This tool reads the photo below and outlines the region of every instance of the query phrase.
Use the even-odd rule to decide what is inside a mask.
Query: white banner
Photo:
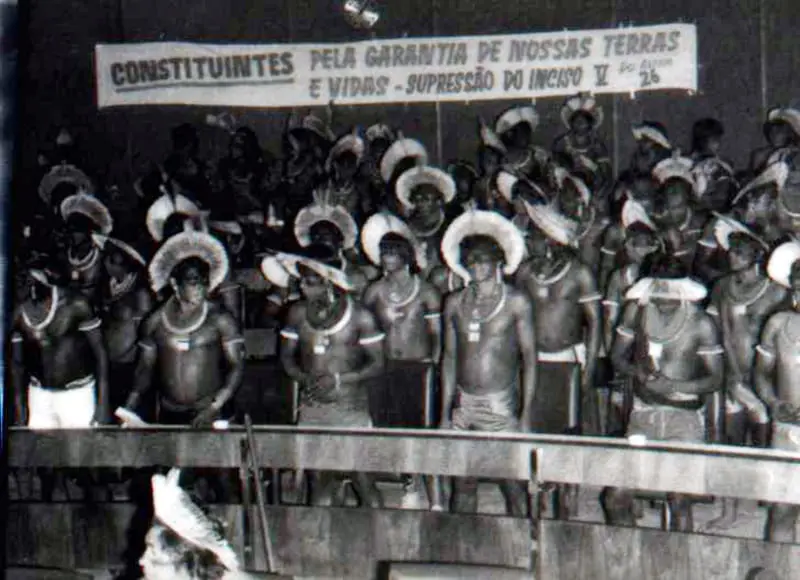
[[[356,104],[513,99],[571,95],[578,92],[625,93],[663,89],[697,90],[697,51],[696,26],[689,23],[655,26],[510,35],[400,39],[331,44],[222,45],[179,43],[100,44],[95,47],[98,107],[126,105],[177,104],[272,108],[337,104]]]

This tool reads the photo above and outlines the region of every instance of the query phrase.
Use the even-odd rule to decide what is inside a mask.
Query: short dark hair
[[[478,252],[485,252],[494,260],[500,263],[505,262],[505,255],[501,247],[496,240],[489,236],[483,235],[466,236],[461,243],[461,250],[462,262],[466,260],[471,253]]]
[[[715,138],[721,138],[726,133],[723,124],[718,120],[714,118],[703,118],[698,120],[693,124],[692,131],[692,145],[693,149],[697,150],[710,139]]]
[[[333,222],[326,220],[320,220],[320,221],[312,225],[309,230],[309,234],[312,239],[314,239],[320,236],[328,235],[332,235],[341,242],[344,242],[344,237],[341,231]]]
[[[201,276],[208,280],[210,276],[210,267],[208,263],[200,258],[195,256],[193,256],[185,259],[178,263],[173,269],[169,276],[177,281],[182,281],[187,272],[192,269],[198,270]]]
[[[67,218],[65,223],[68,230],[89,233],[96,229],[96,225],[94,221],[84,214],[76,212],[69,215]]]
[[[379,244],[379,247],[382,253],[388,246],[396,249],[398,254],[402,257],[407,264],[412,265],[415,263],[415,254],[412,246],[408,239],[394,232],[389,232],[382,237]]]

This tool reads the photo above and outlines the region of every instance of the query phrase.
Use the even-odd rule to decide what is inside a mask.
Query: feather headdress
[[[428,161],[428,155],[426,149],[419,141],[408,138],[399,138],[387,149],[382,158],[380,164],[380,170],[383,180],[388,183],[392,177],[398,164],[404,159],[412,157],[416,159],[417,165],[426,165]]]
[[[648,303],[652,298],[691,302],[700,302],[706,298],[708,291],[704,285],[690,278],[668,279],[647,277],[639,280],[626,292],[625,299],[631,301],[637,301],[641,304]]]
[[[187,542],[199,548],[213,553],[226,569],[233,571],[240,569],[239,559],[228,541],[218,533],[209,517],[194,504],[189,496],[179,485],[180,470],[173,467],[166,476],[154,475],[151,480],[155,518]]]
[[[290,286],[291,274],[283,265],[276,255],[267,255],[262,260],[260,266],[260,270],[266,280],[272,284],[281,288],[287,288]]]
[[[767,271],[770,278],[775,282],[785,288],[791,288],[791,273],[793,266],[800,258],[800,242],[793,240],[777,247],[771,254],[767,267]]]
[[[673,148],[666,134],[660,128],[648,123],[644,123],[632,126],[632,133],[635,139],[638,141],[645,139],[657,144],[663,148],[669,150]]]
[[[92,234],[92,238],[96,246],[103,249],[108,245],[111,245],[120,250],[133,260],[142,266],[146,266],[147,262],[139,252],[132,246],[121,240],[100,234]]]
[[[85,216],[93,222],[99,232],[105,235],[110,234],[113,229],[113,218],[105,205],[96,198],[90,195],[83,193],[79,193],[66,198],[61,202],[60,211],[63,220],[66,221],[71,215],[78,214]]]
[[[486,123],[482,117],[479,117],[479,137],[481,142],[484,147],[495,150],[502,155],[506,155],[508,151],[500,138]]]
[[[628,229],[635,223],[640,223],[644,225],[652,231],[654,232],[658,229],[650,217],[642,204],[632,199],[628,199],[623,206],[621,214],[621,222],[624,228]]]
[[[345,152],[351,152],[357,157],[357,163],[361,163],[365,153],[365,142],[356,132],[349,134],[345,135],[338,140],[331,149],[325,164],[326,170],[330,172],[335,159]]]
[[[319,190],[314,193],[315,202],[301,209],[295,218],[294,231],[298,243],[304,248],[312,244],[310,233],[313,226],[321,222],[329,222],[337,228],[343,237],[343,249],[350,249],[356,244],[358,237],[358,227],[353,218],[343,207],[329,203],[327,192]]]
[[[539,124],[539,116],[535,109],[532,105],[527,105],[523,106],[515,106],[508,109],[499,116],[495,124],[495,131],[498,135],[502,135],[514,127],[521,123],[525,123],[529,125],[532,132],[536,130]]]
[[[293,277],[300,280],[302,276],[297,266],[302,266],[312,271],[321,277],[329,281],[336,286],[345,291],[352,291],[354,288],[348,277],[343,271],[308,257],[285,253],[277,253],[275,257],[283,268]]]
[[[516,271],[524,257],[525,249],[524,239],[518,228],[500,214],[490,211],[472,210],[462,214],[453,221],[444,234],[441,244],[441,251],[448,268],[468,283],[471,277],[461,262],[461,243],[466,238],[479,235],[493,238],[503,250],[505,257],[504,273],[509,276]]]
[[[653,177],[661,184],[665,183],[668,179],[679,179],[684,181],[692,187],[692,191],[699,197],[704,193],[708,185],[706,177],[703,173],[697,173],[693,172],[694,164],[690,158],[680,156],[680,152],[676,149],[672,156],[660,162],[653,168],[652,173]]]
[[[167,286],[172,272],[177,265],[189,258],[198,258],[209,265],[209,289],[214,290],[224,281],[228,274],[229,264],[227,253],[222,243],[212,236],[206,233],[193,231],[186,231],[171,237],[160,247],[152,259],[148,268],[152,290],[157,293]]]
[[[590,205],[592,196],[590,189],[583,180],[572,174],[564,168],[556,165],[553,170],[553,175],[559,189],[563,189],[566,183],[568,182],[572,184],[578,192],[584,205]]]
[[[186,197],[180,194],[172,194],[164,192],[150,207],[147,212],[146,219],[146,226],[153,240],[157,242],[163,241],[164,237],[164,227],[169,217],[177,213],[184,214],[188,216],[196,216],[200,215],[200,208]]]
[[[428,184],[436,188],[440,193],[445,204],[449,203],[454,199],[456,192],[456,186],[452,177],[447,173],[437,168],[429,166],[418,166],[404,172],[397,180],[395,190],[398,199],[406,209],[410,209],[414,207],[410,197],[413,190],[418,186]]]
[[[800,111],[791,107],[780,107],[771,109],[768,113],[767,118],[767,122],[776,122],[781,121],[787,123],[792,129],[797,136],[800,136]]]
[[[557,211],[550,205],[534,205],[524,201],[526,211],[532,223],[549,238],[564,246],[575,247],[577,243],[579,226],[576,222],[568,218]]]
[[[772,164],[768,166],[757,176],[743,187],[736,196],[733,201],[733,205],[737,204],[739,201],[749,193],[759,188],[770,185],[775,185],[778,193],[783,190],[789,177],[790,169],[789,165],[785,162],[780,161]]]
[[[388,212],[379,212],[370,217],[364,225],[361,232],[361,244],[367,258],[375,265],[380,265],[380,242],[388,233],[393,233],[403,237],[409,242],[414,251],[416,263],[419,268],[424,270],[427,266],[427,257],[424,249],[407,224],[397,216]]]
[[[94,185],[90,178],[82,171],[73,165],[65,164],[60,164],[55,166],[41,179],[38,189],[38,193],[41,199],[49,206],[52,202],[52,191],[59,185],[63,183],[68,183],[75,187],[77,192],[90,195],[94,194]]]
[[[603,109],[597,103],[595,97],[589,94],[579,94],[568,98],[562,107],[560,115],[563,123],[568,128],[570,128],[570,122],[574,114],[580,111],[590,115],[594,120],[594,128],[600,127],[604,119]]]
[[[714,227],[714,234],[718,244],[726,251],[730,249],[730,236],[734,233],[741,233],[749,237],[762,246],[765,250],[769,251],[769,244],[754,232],[743,224],[732,218],[715,212],[716,220]]]

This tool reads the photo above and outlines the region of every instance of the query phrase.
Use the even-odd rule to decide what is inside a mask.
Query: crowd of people
[[[691,129],[691,152],[683,155],[661,123],[646,121],[630,129],[637,148],[617,176],[601,133],[604,112],[591,95],[575,95],[562,104],[563,133],[550,145],[538,138],[539,115],[533,105],[510,107],[492,123],[477,123],[477,164],[462,159],[434,168],[424,144],[383,123],[337,135],[317,116],[292,117],[285,131],[283,159],[265,153],[251,128],[231,126],[228,154],[215,162],[199,158],[197,129],[185,124],[172,130],[173,152],[126,191],[103,188],[80,166],[80,152],[66,130],[41,160],[35,203],[17,212],[12,249],[16,289],[10,341],[15,423],[39,429],[76,428],[108,423],[219,426],[239,420],[232,404],[246,371],[244,328],[280,327],[279,362],[298,390],[297,424],[368,428],[375,425],[560,434],[587,434],[800,449],[800,314],[800,110],[776,107],[764,122],[765,145],[753,152],[749,166],[738,170],[721,155],[725,129],[718,119],[699,119]],[[381,506],[381,497],[368,474],[319,473],[312,478],[310,501],[316,505],[342,505],[342,479],[351,480],[363,505]],[[409,490],[427,486],[430,507],[465,512],[477,510],[476,482],[457,479],[448,495],[438,481],[410,479]],[[631,493],[618,489],[603,493],[604,510],[610,523],[635,525],[636,511]],[[769,538],[793,541],[797,510],[775,505],[768,521]],[[512,515],[526,514],[526,488],[506,481],[500,485]],[[687,497],[670,497],[674,529],[691,530],[691,505]],[[369,393],[378,381],[396,395],[390,408],[374,410]],[[574,508],[575,489],[559,489],[558,513],[566,518]],[[717,526],[731,525],[736,506],[728,501]]]

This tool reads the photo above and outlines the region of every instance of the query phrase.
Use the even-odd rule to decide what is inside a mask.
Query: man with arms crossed
[[[516,227],[500,215],[492,212],[474,210],[461,215],[449,227],[442,241],[442,253],[448,267],[468,282],[467,287],[447,297],[443,319],[444,349],[442,361],[442,392],[443,399],[442,428],[485,431],[526,431],[529,424],[536,385],[536,343],[533,310],[529,298],[504,282],[504,276],[511,276],[520,264],[524,251],[524,240]],[[477,512],[477,481],[456,479],[452,501],[454,512]],[[523,518],[527,512],[527,495],[520,482],[501,482],[501,486],[510,514]]]

